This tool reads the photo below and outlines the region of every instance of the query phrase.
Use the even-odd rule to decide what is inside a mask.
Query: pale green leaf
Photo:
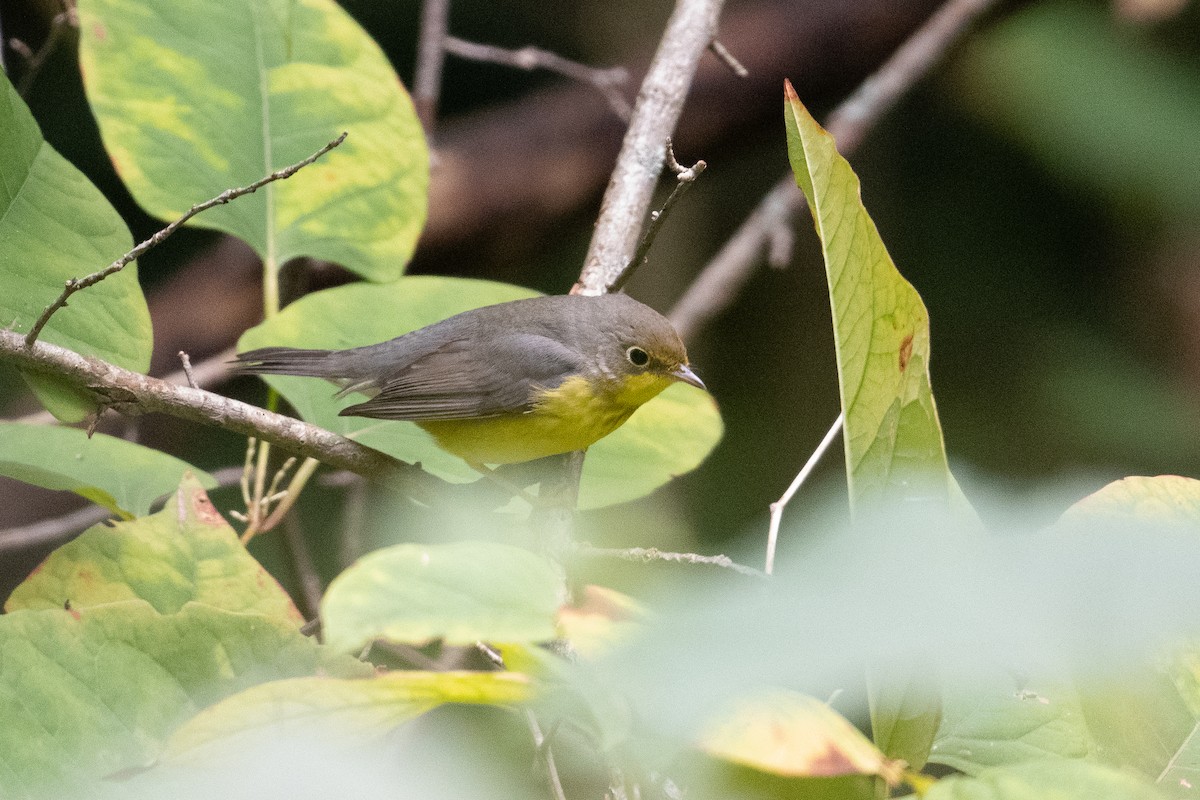
[[[843,434],[852,506],[859,512],[875,510],[886,503],[916,499],[948,502],[952,485],[929,377],[930,342],[928,313],[915,289],[897,270],[861,200],[859,181],[848,162],[838,153],[833,139],[808,113],[788,84],[785,111],[789,156],[796,179],[808,199],[822,247],[829,282],[841,400],[845,418]]]
[[[441,639],[452,644],[470,644],[478,640],[506,642],[538,642],[555,638],[555,616],[563,601],[561,578],[550,562],[530,552],[510,546],[484,542],[463,542],[437,545],[400,544],[369,554],[338,576],[330,585],[321,604],[321,617],[327,644],[339,650],[356,650],[375,639],[412,643]]]
[[[975,777],[952,776],[939,781],[923,795],[923,800],[1154,800],[1163,796],[1147,781],[1118,770],[1081,761],[1060,760],[1028,763],[1016,766],[986,770]]]
[[[181,762],[202,758],[211,747],[220,751],[240,741],[292,740],[313,728],[336,730],[340,746],[373,740],[420,714],[446,703],[508,705],[523,701],[529,694],[529,683],[525,676],[509,672],[443,672],[397,671],[366,678],[301,677],[261,684],[234,695],[205,710],[182,726],[171,738],[166,757],[168,761]]]
[[[1055,758],[1071,759],[1095,756],[1096,746],[1074,689],[1067,679],[1041,681],[997,669],[988,673],[979,672],[972,681],[948,685],[943,698],[943,717],[928,760],[971,774],[987,768]]]
[[[65,281],[101,270],[132,247],[132,238],[119,215],[88,179],[43,140],[39,127],[7,78],[0,74],[0,123],[4,144],[0,149],[0,326],[27,334],[45,308],[62,292]],[[152,341],[149,313],[137,279],[136,265],[132,264],[119,273],[73,296],[68,306],[54,313],[39,338],[138,372],[149,367]],[[66,421],[78,421],[94,408],[94,404],[77,390],[46,375],[26,373],[27,379],[50,410]]]
[[[238,344],[241,350],[275,345],[339,349],[381,342],[476,307],[535,296],[536,292],[508,284],[457,278],[413,276],[385,285],[354,284],[314,293],[288,306],[281,313],[245,333]],[[619,429],[588,449],[581,483],[580,508],[593,508],[638,498],[698,466],[719,441],[722,431],[720,416],[710,395],[680,383],[643,406]],[[338,416],[338,409],[362,400],[359,396],[335,400],[336,386],[318,379],[283,376],[264,376],[293,406],[305,420],[354,439],[407,462],[419,462],[425,470],[445,479],[460,482],[479,480],[479,475],[460,459],[441,450],[427,433],[413,423]]]
[[[175,489],[184,473],[190,471],[199,475],[199,482],[209,489],[217,484],[212,477],[169,455],[134,443],[100,433],[89,437],[85,431],[75,428],[0,422],[0,475],[50,489],[72,491],[126,518],[146,514],[154,501]]]
[[[168,3],[145,3],[138,0],[80,0],[81,66],[88,98],[115,167],[138,202],[152,214],[171,220],[195,204],[302,160],[346,130],[347,142],[298,174],[194,218],[193,224],[232,233],[250,244],[273,269],[300,255],[330,260],[372,280],[391,280],[403,273],[427,214],[428,154],[411,101],[380,48],[333,0],[174,0]]]
[[[146,600],[159,613],[175,613],[191,601],[230,611],[254,613],[298,628],[303,619],[282,587],[247,553],[233,530],[211,504],[200,483],[189,474],[182,481],[177,492],[158,514],[108,526],[99,524],[53,552],[30,577],[14,590],[4,609],[9,610],[71,607],[77,609],[134,599]]]

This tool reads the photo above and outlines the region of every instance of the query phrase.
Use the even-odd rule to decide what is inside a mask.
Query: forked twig
[[[237,198],[254,192],[269,183],[290,177],[301,169],[311,164],[344,141],[348,134],[343,133],[303,160],[274,172],[247,186],[230,189],[211,199],[193,206],[180,217],[126,253],[103,269],[82,278],[73,278],[66,281],[63,291],[55,301],[45,308],[24,339],[26,347],[32,346],[53,314],[65,306],[72,295],[95,284],[116,273],[163,241],[194,216],[218,205],[223,205]]]

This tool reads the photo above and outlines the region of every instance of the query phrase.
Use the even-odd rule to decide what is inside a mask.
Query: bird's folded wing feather
[[[582,368],[583,360],[580,355],[557,341],[534,334],[503,333],[483,341],[472,339],[450,341],[383,379],[378,394],[370,400],[344,409],[340,414],[387,419],[414,420],[441,420],[486,417],[529,411],[537,390],[553,388]]]

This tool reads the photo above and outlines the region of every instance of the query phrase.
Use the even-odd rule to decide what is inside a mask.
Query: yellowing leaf
[[[730,713],[722,716],[701,738],[701,748],[711,755],[778,775],[798,777],[832,777],[850,775],[878,775],[894,786],[901,780],[903,764],[888,759],[852,725],[827,705],[813,698],[793,692],[773,691],[737,703]]]

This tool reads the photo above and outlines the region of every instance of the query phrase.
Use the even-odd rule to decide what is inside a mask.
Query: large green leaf
[[[199,482],[190,475],[183,479],[176,494],[158,514],[110,526],[98,525],[52,553],[33,574],[14,591],[4,608],[10,612],[22,609],[64,608],[65,603],[76,609],[135,599],[147,601],[158,613],[175,613],[191,601],[230,611],[254,613],[297,628],[303,620],[291,600],[274,579],[248,554],[235,533],[212,505]]]
[[[145,766],[159,754],[171,732],[183,721],[223,697],[265,680],[327,672],[345,675],[362,674],[367,668],[345,657],[335,658],[292,625],[254,614],[234,613],[190,602],[176,614],[161,615],[140,599],[86,609],[23,610],[0,616],[0,754],[0,795],[7,797],[89,797],[86,787],[117,771]]]
[[[261,684],[234,695],[205,710],[182,726],[172,737],[168,745],[167,761],[185,761],[203,758],[209,748],[225,749],[241,740],[258,741],[276,740],[291,741],[308,730],[333,728],[339,735],[339,745],[373,740],[420,714],[446,703],[506,705],[522,701],[529,696],[529,682],[525,676],[509,672],[444,672],[396,671],[364,679],[320,677],[295,678]]]
[[[839,152],[833,139],[811,116],[786,82],[785,119],[789,158],[796,181],[806,196],[821,244],[828,278],[841,401],[844,416],[843,435],[851,508],[856,515],[887,517],[910,515],[924,506],[936,515],[952,503],[966,505],[949,470],[929,376],[930,339],[928,314],[916,290],[897,270],[861,200],[859,179]],[[871,680],[872,723],[877,743],[889,756],[903,759],[917,767],[924,763],[939,722],[939,700],[932,688],[928,669],[893,664],[885,681],[881,673]]]
[[[437,545],[400,544],[371,553],[338,576],[330,585],[321,603],[321,618],[327,643],[338,650],[356,650],[376,638],[417,644],[438,638],[452,644],[470,644],[479,640],[506,642],[539,642],[555,638],[555,616],[563,601],[560,574],[548,561],[527,551],[510,546],[483,542],[463,542]]]
[[[104,268],[132,247],[131,237],[121,218],[89,180],[45,142],[33,117],[6,77],[0,75],[0,126],[4,143],[0,150],[0,325],[26,334],[46,307],[54,301],[69,278],[84,276]],[[131,264],[118,274],[73,296],[68,306],[56,312],[42,332],[40,338],[86,355],[91,355],[132,370],[143,371],[149,367],[152,339],[149,313],[137,279],[136,266]],[[81,419],[95,406],[77,391],[44,375],[25,375],[44,402],[60,418],[71,421]]]
[[[113,163],[139,204],[158,217],[175,218],[192,205],[305,158],[343,131],[351,134],[343,145],[291,178],[198,216],[193,224],[229,232],[249,242],[273,269],[300,255],[332,260],[374,281],[399,277],[412,252],[425,216],[429,158],[412,104],[387,60],[373,40],[332,0],[178,0],[152,4],[137,0],[83,0],[79,3],[82,66],[88,97]]]
[[[945,691],[943,717],[928,760],[971,774],[990,767],[1009,766],[1037,760],[1086,758],[1096,755],[1097,745],[1092,737],[1075,691],[1066,678],[1045,683],[997,669],[993,672],[976,674],[972,681],[949,685]]]
[[[186,471],[197,473],[202,486],[213,488],[217,483],[212,477],[169,455],[128,441],[98,433],[89,438],[85,431],[75,428],[0,422],[0,475],[51,489],[72,491],[126,518],[146,514],[154,500],[173,490]]]
[[[479,306],[535,296],[535,292],[508,284],[476,280],[422,276],[405,278],[387,285],[355,284],[314,293],[288,306],[278,315],[245,333],[238,344],[241,350],[274,345],[339,349],[383,341]],[[720,439],[723,424],[711,396],[693,387],[677,384],[639,409],[625,425],[589,449],[582,477],[580,507],[592,508],[638,498],[699,465]],[[303,419],[410,462],[419,462],[427,470],[450,481],[475,481],[480,477],[460,459],[442,451],[424,431],[412,423],[337,416],[338,410],[359,399],[335,400],[336,387],[317,379],[266,375],[267,382],[287,398]]]

